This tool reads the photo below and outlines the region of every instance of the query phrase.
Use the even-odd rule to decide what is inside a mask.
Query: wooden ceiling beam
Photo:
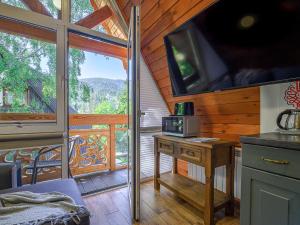
[[[95,40],[82,36],[76,34],[70,33],[69,40],[70,47],[105,55],[106,56],[114,57],[122,59],[127,57],[127,49],[122,47]],[[56,43],[56,33],[53,31],[31,26],[27,24],[18,23],[9,20],[1,19],[0,22],[0,30],[7,33],[16,34],[25,37],[44,41],[52,43]]]
[[[90,0],[90,4],[91,4],[95,12],[98,8],[98,6],[96,2],[94,1],[96,0]]]
[[[0,19],[0,31],[5,32],[11,34],[19,35],[28,38],[30,38],[45,41],[53,43],[56,43],[56,33],[53,31],[42,28],[40,28],[23,23],[19,23],[11,20],[4,19]]]
[[[109,6],[105,6],[95,11],[91,14],[85,17],[77,22],[75,23],[78,25],[88,28],[93,28],[103,22],[107,19],[111,17],[113,15],[112,11]]]
[[[112,45],[107,43],[98,41],[74,34],[70,34],[69,39],[70,43],[70,47],[76,48],[87,51],[97,53],[112,57],[121,58],[119,59],[127,58],[127,49],[116,45]]]
[[[29,9],[35,12],[51,17],[53,17],[53,16],[45,7],[39,0],[21,0]]]

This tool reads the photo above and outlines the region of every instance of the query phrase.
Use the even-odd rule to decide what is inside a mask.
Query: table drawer
[[[246,166],[282,175],[300,179],[300,151],[291,150],[280,148],[269,147],[256,145],[244,144],[243,147],[242,165]]]
[[[180,144],[176,147],[176,153],[180,159],[182,159],[193,163],[200,164],[206,160],[204,158],[205,156],[204,150],[203,150],[200,148],[188,145]]]
[[[158,152],[164,153],[169,155],[173,155],[174,153],[174,147],[173,143],[168,141],[162,140],[158,140]]]

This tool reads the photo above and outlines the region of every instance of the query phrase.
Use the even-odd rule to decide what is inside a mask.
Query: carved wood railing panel
[[[21,161],[22,171],[22,182],[23,184],[27,184],[31,182],[32,172],[32,170],[28,169],[27,170],[28,165],[33,164],[34,160],[37,155],[39,150],[41,149],[38,148],[33,148],[29,149],[15,150],[4,151],[0,151],[0,162],[10,163],[18,161]],[[52,179],[56,179],[61,177],[61,168],[45,168],[38,171],[38,181],[43,181]],[[61,150],[60,148],[55,150],[48,154],[41,156],[41,160],[60,160],[61,158]]]
[[[76,135],[80,135],[80,139],[76,145],[70,161],[70,168],[73,175],[80,175],[93,172],[98,172],[104,170],[113,170],[126,167],[126,162],[122,165],[116,164],[116,158],[120,156],[116,156],[116,150],[118,143],[119,134],[126,131],[127,119],[127,115],[108,115],[86,114],[72,114],[69,118],[69,123],[71,128],[69,132],[71,136]],[[25,169],[28,164],[33,162],[38,150],[36,147],[35,149],[17,150],[0,152],[0,162],[10,162],[18,160],[22,161],[23,174],[22,175],[24,183],[29,183],[31,180],[31,171]],[[38,115],[22,114],[0,114],[0,120],[24,120],[27,118],[39,120],[47,118],[47,119],[51,118],[51,115],[45,114]],[[61,168],[52,168],[39,171],[38,181],[47,180],[61,177]],[[59,151],[48,155],[44,158],[40,160],[61,159],[61,152]],[[127,135],[124,132],[124,137]]]
[[[103,170],[110,169],[110,151],[109,153],[110,147],[110,134],[109,130],[101,129],[89,129],[85,130],[70,130],[70,136],[76,135],[80,135],[78,142],[75,147],[73,154],[70,161],[70,167],[73,175],[79,175],[87,173],[95,172]]]

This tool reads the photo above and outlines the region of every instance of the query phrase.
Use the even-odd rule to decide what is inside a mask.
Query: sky
[[[127,76],[127,74],[120,59],[110,57],[106,57],[102,55],[89,52],[85,52],[85,60],[83,64],[81,66],[81,75],[78,79],[93,78],[100,78],[117,79],[126,80]],[[42,57],[41,62],[41,67],[43,72],[49,72],[48,66],[47,63],[48,61],[46,57]]]
[[[121,60],[115,58],[111,58],[111,56],[108,60],[105,56],[98,54],[87,52],[85,52],[85,57],[86,57],[85,61],[81,66],[81,75],[78,79],[91,78],[102,78],[117,79],[126,80],[126,72],[123,66],[123,64]]]

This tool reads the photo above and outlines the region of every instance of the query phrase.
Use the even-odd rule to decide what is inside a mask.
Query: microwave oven
[[[162,120],[162,130],[163,134],[181,137],[190,137],[197,136],[199,132],[199,117],[195,116],[169,116],[167,117],[163,117]]]

